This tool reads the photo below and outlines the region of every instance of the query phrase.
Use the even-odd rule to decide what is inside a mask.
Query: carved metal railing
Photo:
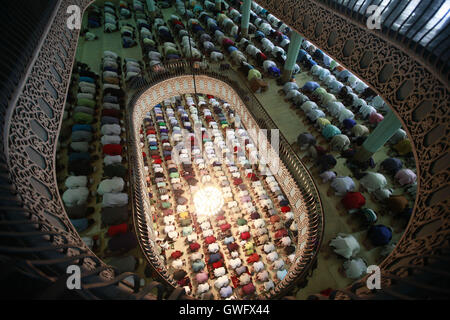
[[[92,252],[81,239],[66,214],[58,190],[55,163],[57,143],[80,30],[68,30],[66,23],[68,17],[66,10],[71,5],[77,5],[84,11],[93,0],[61,0],[53,2],[54,6],[39,41],[35,41],[33,50],[34,56],[30,66],[20,70],[21,74],[14,74],[18,91],[16,95],[5,97],[7,102],[1,105],[1,126],[2,127],[0,165],[0,255],[10,263],[10,271],[26,275],[30,281],[39,279],[49,291],[32,293],[33,297],[57,298],[67,291],[65,280],[68,276],[66,270],[69,265],[78,265],[81,269],[82,289],[74,292],[77,297],[87,299],[155,299],[171,293],[158,283],[150,283],[145,289],[139,290],[139,276],[131,273],[117,275],[114,269],[107,265]],[[122,280],[131,275],[134,277],[134,287]],[[180,291],[172,291],[171,298],[180,298]],[[148,293],[155,288],[158,290],[158,297]],[[21,60],[21,64],[26,65],[27,61]],[[16,41],[20,41],[19,35]]]
[[[435,261],[445,261],[444,255],[448,255],[449,238],[448,199],[449,191],[449,148],[448,143],[449,105],[448,77],[443,68],[433,68],[421,56],[398,44],[395,39],[382,32],[368,30],[363,22],[344,12],[337,12],[328,1],[284,0],[280,1],[258,0],[260,4],[300,33],[370,85],[392,108],[404,125],[413,144],[418,171],[418,193],[412,217],[396,248],[381,265],[386,284],[383,290],[387,297],[408,298],[411,294],[400,294],[397,284],[409,280],[413,271],[422,268],[422,273]],[[109,269],[101,275],[97,274],[104,265],[83,243],[66,216],[58,193],[55,172],[55,151],[79,33],[66,28],[66,8],[70,5],[79,5],[83,12],[93,0],[60,0],[55,6],[54,13],[45,32],[32,65],[17,79],[17,101],[7,96],[8,106],[2,105],[1,113],[2,137],[0,171],[1,253],[24,263],[24,268],[34,275],[54,284],[64,273],[63,264],[72,260],[93,272],[84,272],[86,282],[105,284],[105,278],[111,281],[104,286],[81,291],[79,295],[89,298],[127,297],[133,292],[118,279],[111,278],[112,273]],[[332,298],[370,298],[374,295],[363,285],[365,278],[343,292],[333,293]],[[441,294],[443,282],[434,284],[435,294]],[[408,288],[420,288],[420,283],[410,280]],[[442,271],[442,264],[438,265],[433,271]],[[180,292],[174,291],[174,298]]]
[[[204,65],[187,61],[180,60],[159,66],[163,71],[150,73],[148,81],[142,81],[142,86],[129,103],[129,126],[131,134],[129,141],[129,149],[133,150],[130,155],[134,173],[132,186],[134,198],[134,213],[135,225],[141,247],[150,264],[153,265],[160,278],[175,287],[176,283],[171,277],[163,263],[158,257],[157,249],[149,242],[152,238],[148,231],[148,223],[145,212],[150,210],[146,204],[145,186],[142,185],[143,178],[142,173],[142,167],[138,134],[143,114],[154,106],[147,104],[146,110],[138,101],[147,101],[142,97],[145,93],[158,92],[162,90],[158,85],[172,79],[191,77],[202,77],[200,81],[195,80],[196,86],[202,93],[214,95],[218,93],[213,85],[209,86],[206,82],[201,90],[201,81],[209,79],[217,79],[229,85],[245,104],[245,108],[249,111],[261,129],[278,129],[274,122],[254,95],[236,72],[230,69],[224,70],[217,65]],[[300,282],[305,283],[309,271],[314,267],[322,240],[324,229],[324,221],[322,205],[318,190],[309,172],[282,134],[280,132],[279,157],[287,167],[301,193],[301,200],[307,214],[307,235],[304,247],[300,251],[298,243],[296,258],[285,279],[279,283],[275,289],[261,298],[278,298],[282,296],[293,286]],[[151,100],[154,105],[161,101]],[[136,112],[140,113],[141,117],[136,116]],[[172,96],[180,93],[174,92]]]
[[[413,146],[413,153],[416,161],[418,190],[413,213],[404,233],[394,250],[380,265],[383,279],[391,279],[395,276],[397,280],[386,280],[384,293],[389,290],[392,283],[410,279],[411,270],[407,266],[426,267],[429,262],[427,256],[438,258],[443,256],[449,246],[449,197],[450,193],[449,150],[449,88],[448,75],[441,67],[436,68],[431,65],[421,56],[405,47],[387,32],[367,29],[366,22],[345,10],[336,10],[335,0],[283,0],[279,1],[257,0],[260,5],[279,18],[364,81],[388,103],[401,121]],[[339,294],[333,298],[353,298],[364,295],[365,298],[376,297],[376,292],[373,293],[365,287],[365,277],[346,290],[350,294]],[[441,291],[444,295],[443,283],[436,283],[437,287],[441,286]],[[421,288],[413,282],[409,288]],[[396,294],[391,290],[390,295]]]

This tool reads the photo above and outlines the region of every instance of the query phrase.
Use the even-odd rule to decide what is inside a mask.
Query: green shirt
[[[251,69],[250,71],[249,69],[248,75],[248,79],[249,81],[253,79],[254,78],[261,79],[262,77],[260,72],[256,69]]]
[[[95,107],[95,101],[90,99],[84,98],[80,99],[78,99],[77,104],[77,105],[90,107],[93,108]]]
[[[179,173],[177,172],[173,172],[169,174],[170,178],[179,178]]]
[[[247,221],[245,219],[241,218],[237,220],[237,224],[240,226],[246,225],[247,223]]]
[[[327,93],[327,91],[323,88],[320,87],[318,88],[313,92],[314,94],[319,96],[320,97],[321,97]]]
[[[74,114],[73,118],[76,123],[81,124],[89,124],[93,122],[93,117],[92,115],[81,112],[78,112]]]
[[[330,69],[331,71],[335,69],[337,66],[338,65],[336,61],[332,60],[330,63]]]
[[[163,202],[162,205],[163,208],[166,209],[171,207],[171,203],[169,202]]]

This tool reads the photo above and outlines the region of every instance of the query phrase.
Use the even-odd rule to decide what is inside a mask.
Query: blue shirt
[[[262,32],[258,30],[258,31],[255,32],[255,36],[258,37],[264,38],[265,36],[266,35]]]
[[[69,154],[69,162],[70,162],[78,160],[90,160],[90,153],[86,152],[77,153],[75,152]]]
[[[76,124],[72,126],[72,132],[77,131],[87,131],[92,132],[93,130],[92,126],[89,124]]]
[[[287,275],[287,271],[288,270],[285,269],[277,271],[277,277],[279,280],[283,280],[286,275]]]
[[[301,49],[300,48],[299,53],[297,58],[297,62],[302,62],[308,55],[308,54],[305,50]]]
[[[233,238],[235,237],[228,237],[224,239],[224,244],[226,245],[230,243],[233,243],[235,239]]]
[[[350,76],[351,74],[348,70],[344,70],[342,71],[337,75],[337,79],[342,80],[344,80]]]
[[[306,83],[302,88],[302,90],[311,91],[313,91],[320,87],[320,85],[316,82],[310,81]]]
[[[221,255],[218,253],[213,253],[215,254],[211,254],[209,258],[209,263],[214,263],[220,260],[221,259]]]
[[[203,269],[205,265],[206,264],[202,261],[197,261],[193,263],[192,267],[195,273],[196,272],[197,272]]]
[[[85,76],[81,76],[83,77],[80,77],[79,81],[82,82],[96,83],[95,82],[95,80],[93,78]]]
[[[231,53],[238,50],[236,47],[232,46],[229,46],[231,47],[227,47],[229,48],[227,49],[229,53]]]
[[[354,126],[356,125],[356,121],[352,119],[344,119],[343,124],[346,129],[350,129]]]

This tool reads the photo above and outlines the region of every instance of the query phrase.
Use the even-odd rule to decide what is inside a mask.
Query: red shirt
[[[107,155],[114,156],[123,154],[122,153],[122,146],[119,144],[108,144],[103,146],[103,153]]]
[[[242,289],[244,293],[244,294],[248,295],[254,293],[256,289],[255,290],[255,286],[251,283],[248,284],[242,287]]]
[[[344,207],[348,210],[361,208],[365,203],[366,202],[364,196],[359,192],[347,192],[347,193],[341,201]]]
[[[272,216],[270,218],[270,222],[273,224],[280,221],[280,217],[277,215]]]
[[[143,157],[146,158],[147,156],[145,152],[142,152]]]
[[[290,207],[288,206],[284,206],[280,208],[282,209],[281,210],[283,213],[291,211]]]
[[[216,242],[216,238],[213,236],[209,236],[205,238],[205,242],[208,244],[212,244],[212,243]]]
[[[235,185],[239,185],[243,183],[243,180],[240,178],[236,178],[233,180],[233,184]]]
[[[122,224],[110,226],[108,230],[108,234],[111,238],[112,237],[118,234],[122,234],[127,232],[127,223],[122,223]]]
[[[146,134],[147,136],[151,134],[156,134],[156,132],[157,131],[150,129],[146,131]]]
[[[195,252],[196,251],[200,248],[200,245],[198,243],[194,242],[195,243],[191,243],[189,246],[191,250],[191,251]]]
[[[231,226],[228,222],[227,224],[224,224],[220,226],[221,230],[224,231],[225,231],[231,228]]]
[[[278,230],[275,234],[275,238],[278,238],[276,239],[284,237],[287,235],[287,230],[285,229],[282,229]]]
[[[176,259],[178,259],[180,256],[181,258],[182,252],[178,250],[176,251],[171,254],[171,258]]]
[[[258,254],[257,253],[253,253],[247,260],[248,263],[251,263],[258,262],[260,258]]]
[[[153,163],[156,164],[161,164],[162,162],[162,160],[160,159],[157,159],[153,160]]]
[[[241,233],[240,237],[242,240],[246,240],[250,238],[250,236],[251,236],[249,232],[244,232],[242,233]]]
[[[222,261],[219,261],[212,264],[212,265],[214,269],[216,269],[222,267],[223,265]]]

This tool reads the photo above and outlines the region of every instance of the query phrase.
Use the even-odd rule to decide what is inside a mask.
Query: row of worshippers
[[[88,28],[99,28],[102,24],[101,17],[102,19],[102,14],[100,8],[94,4],[88,8],[87,17],[88,15]]]
[[[94,150],[90,146],[94,140],[95,136],[92,131],[92,125],[99,120],[95,117],[97,110],[96,96],[97,94],[97,83],[98,75],[91,71],[87,66],[83,65],[80,71],[78,69],[79,77],[77,83],[73,82],[72,87],[77,87],[77,91],[73,106],[66,104],[65,122],[70,122],[71,126],[70,140],[70,144],[68,156],[68,175],[65,180],[64,185],[66,189],[62,195],[62,199],[67,213],[72,223],[78,232],[83,232],[96,222],[90,218],[94,212],[94,207],[88,205],[90,194],[89,188],[94,182],[93,176],[94,169],[91,164],[99,158],[91,154]],[[86,164],[85,168],[81,167]]]
[[[114,32],[118,30],[118,18],[116,12],[116,5],[109,1],[106,1],[104,5],[104,10],[103,8],[104,14],[104,32],[109,33]]]
[[[110,238],[107,245],[107,252],[116,255],[120,253],[127,253],[138,245],[135,234],[129,226],[129,197],[127,189],[128,171],[125,165],[127,160],[124,134],[125,130],[124,121],[124,92],[121,87],[122,71],[122,62],[117,53],[110,51],[104,51],[102,60],[103,74],[103,92],[100,133],[100,141],[103,158],[103,175],[96,192],[99,200],[101,196],[101,218],[102,226],[107,227],[106,236]],[[127,80],[133,72],[137,73],[140,65],[136,59],[124,58],[124,70]],[[136,264],[134,257],[124,255],[123,260],[117,260],[119,266],[127,263],[131,266]]]

